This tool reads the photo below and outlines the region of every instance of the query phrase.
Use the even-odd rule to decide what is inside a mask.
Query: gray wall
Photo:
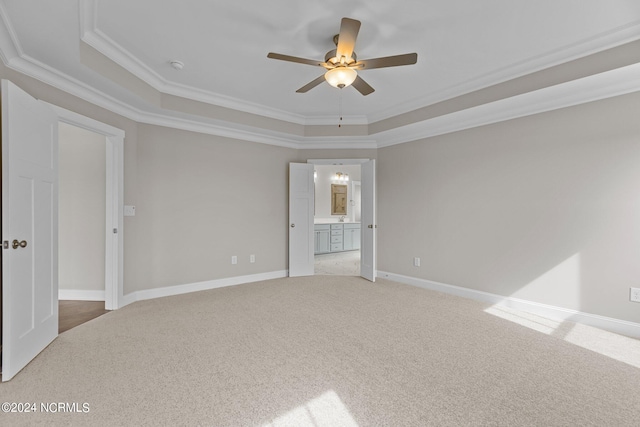
[[[131,218],[137,223],[137,239],[140,249],[136,261],[136,290],[192,283],[223,278],[287,270],[288,202],[288,163],[295,160],[296,150],[271,146],[149,125],[138,125],[138,190],[136,216]],[[231,265],[232,255],[238,256],[238,265]],[[257,261],[251,264],[248,257],[253,253]]]
[[[106,179],[105,175],[106,163],[106,144],[105,137],[80,128],[60,123],[59,128],[59,288],[69,290],[105,290],[105,241]]]
[[[297,160],[298,150],[277,147],[149,125],[140,124],[7,68],[0,61],[0,78],[9,79],[36,98],[124,130],[124,205],[136,205],[136,217],[124,217],[124,295],[140,290],[239,276],[285,270],[287,266],[288,162]],[[238,255],[238,265],[231,266],[231,255]],[[250,254],[256,254],[256,262],[251,265],[248,261]]]
[[[380,270],[631,321],[640,322],[639,304],[629,302],[629,286],[640,286],[640,119],[640,94],[633,94],[378,150],[378,199],[379,227],[378,266]],[[421,257],[421,267],[412,267],[413,257]]]

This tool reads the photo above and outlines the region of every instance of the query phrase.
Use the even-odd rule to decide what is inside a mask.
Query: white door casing
[[[375,160],[371,160],[361,165],[361,276],[373,282],[375,281],[376,267],[376,218],[375,211],[376,207],[375,192]]]
[[[59,121],[106,136],[106,199],[105,230],[106,234],[105,241],[105,310],[115,310],[125,305],[124,296],[123,250],[124,252],[123,223],[124,197],[124,142],[125,132],[119,129],[52,104],[46,104],[57,113]]]
[[[3,318],[2,351],[2,381],[9,381],[58,335],[58,261],[57,257],[58,237],[57,233],[58,221],[58,117],[48,106],[32,97],[7,80],[1,81],[2,112],[2,231],[3,248],[2,267],[2,314]]]
[[[289,178],[289,277],[314,275],[314,229],[313,225],[314,215],[314,170],[312,164],[290,163]]]

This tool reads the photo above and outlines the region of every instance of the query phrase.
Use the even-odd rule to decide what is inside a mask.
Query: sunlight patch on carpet
[[[263,427],[282,427],[287,426],[310,427],[338,426],[353,427],[358,426],[350,413],[335,391],[331,390],[322,395],[303,404],[295,408],[283,415],[275,419],[271,422],[263,425]]]
[[[595,352],[638,368],[640,368],[640,340],[627,337],[586,325],[563,321],[557,321],[545,318],[529,313],[501,306],[494,306],[483,310],[487,313],[515,323],[533,330],[562,339],[567,342]]]

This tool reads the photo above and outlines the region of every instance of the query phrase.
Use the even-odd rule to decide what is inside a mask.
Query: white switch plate
[[[253,254],[251,255],[250,256],[250,263],[255,263],[255,255]]]
[[[135,206],[129,205],[125,205],[124,208],[124,216],[135,216]]]
[[[235,264],[233,265],[237,264],[238,261],[237,256],[232,256],[231,259],[231,264]]]
[[[640,288],[630,288],[630,301],[635,302],[640,302]]]
[[[414,260],[414,266],[418,267],[420,266],[420,262],[421,262],[419,257],[415,257]]]

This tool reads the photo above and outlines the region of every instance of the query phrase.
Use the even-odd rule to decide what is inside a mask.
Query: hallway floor
[[[359,249],[354,251],[340,252],[315,255],[315,265],[314,272],[318,275],[335,275],[356,276],[360,276],[360,253]]]
[[[82,301],[60,300],[59,303],[59,333],[62,333],[77,326],[100,316],[108,312],[110,310],[105,310],[105,301]]]

